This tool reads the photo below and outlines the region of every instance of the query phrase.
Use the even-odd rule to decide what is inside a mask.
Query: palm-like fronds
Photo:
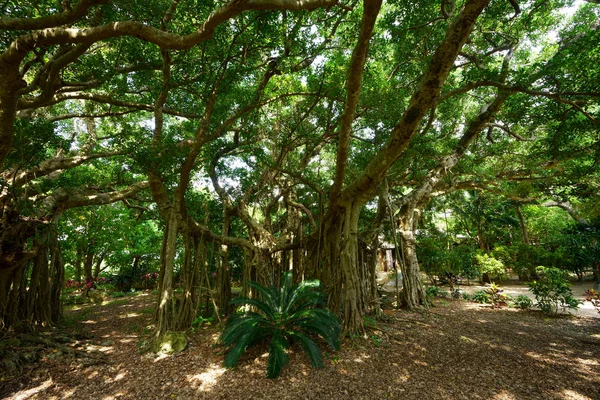
[[[233,304],[251,306],[253,310],[231,316],[228,320],[220,340],[228,349],[225,359],[225,366],[229,368],[235,366],[247,347],[266,339],[270,340],[267,374],[269,378],[279,377],[287,359],[286,351],[293,342],[299,343],[306,352],[315,368],[323,368],[323,361],[318,346],[309,335],[313,334],[321,337],[336,351],[340,346],[340,320],[330,311],[321,307],[325,305],[325,296],[318,292],[319,282],[315,280],[305,281],[293,286],[291,274],[284,275],[282,287],[266,287],[254,282],[248,283],[259,294],[259,298],[242,297],[232,300]]]

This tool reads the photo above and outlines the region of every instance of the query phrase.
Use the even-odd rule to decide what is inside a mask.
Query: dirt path
[[[87,306],[67,313],[73,329],[85,329],[93,335],[87,346],[107,353],[110,363],[83,368],[75,363],[45,359],[21,381],[21,388],[12,383],[7,399],[272,399],[529,399],[600,399],[600,323],[597,319],[568,317],[549,319],[536,312],[497,310],[464,301],[443,300],[427,313],[388,312],[389,321],[369,330],[364,338],[348,339],[338,354],[324,353],[325,369],[313,370],[307,357],[296,348],[290,354],[290,362],[279,380],[265,379],[266,347],[252,349],[243,358],[239,366],[232,370],[223,370],[220,349],[214,346],[218,331],[213,325],[191,335],[192,342],[186,351],[176,356],[153,358],[139,354],[137,344],[151,318],[153,299],[149,294],[120,300],[102,306]]]
[[[573,282],[571,287],[574,297],[578,300],[582,302],[577,310],[569,310],[572,315],[584,317],[600,318],[600,314],[590,302],[585,302],[585,291],[593,288],[593,282],[587,281],[585,282]],[[501,290],[512,297],[520,295],[526,295],[535,302],[535,297],[528,288],[526,284],[516,281],[506,281],[499,285]],[[386,272],[378,272],[378,284],[385,283],[383,287],[385,291],[393,295],[395,292],[394,280],[390,281]],[[474,283],[475,284],[468,284],[460,285],[459,289],[467,293],[471,294],[484,289],[488,286]],[[448,290],[448,287],[442,287],[443,290]],[[423,281],[427,282],[428,280],[425,276]]]
[[[592,288],[593,283],[589,282],[578,282],[572,284],[572,290],[574,297],[578,300],[582,301],[582,303],[577,310],[571,310],[571,315],[596,318],[600,318],[600,314],[593,306],[590,302],[585,302],[585,291]],[[509,282],[500,285],[500,288],[505,291],[503,293],[507,294],[513,297],[520,295],[525,295],[534,300],[536,300],[534,296],[525,284]],[[472,294],[480,290],[485,289],[486,286],[482,285],[473,285],[469,286],[463,285],[460,288],[468,293]]]

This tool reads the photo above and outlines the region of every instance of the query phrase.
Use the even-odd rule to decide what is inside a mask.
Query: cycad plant
[[[254,282],[248,283],[260,296],[256,298],[239,297],[231,302],[243,306],[244,311],[231,316],[228,320],[220,339],[228,349],[225,359],[225,367],[230,368],[235,366],[247,347],[270,339],[270,345],[267,369],[267,377],[276,378],[280,376],[283,367],[287,361],[286,350],[294,343],[299,343],[306,352],[315,368],[323,368],[323,361],[319,348],[310,336],[312,334],[320,336],[335,350],[339,349],[340,322],[336,315],[324,308],[324,295],[318,291],[319,280],[308,280],[293,286],[291,274],[284,275],[283,285],[279,288],[272,286],[268,288]]]

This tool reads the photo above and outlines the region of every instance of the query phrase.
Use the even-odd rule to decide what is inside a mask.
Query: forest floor
[[[79,306],[66,312],[67,329],[90,334],[78,347],[104,352],[108,363],[84,366],[73,359],[44,357],[18,379],[0,382],[0,396],[11,400],[42,399],[371,399],[600,399],[600,319],[568,316],[548,318],[537,311],[518,311],[514,309],[495,309],[462,300],[440,300],[428,312],[385,311],[390,320],[369,328],[365,337],[346,339],[340,352],[333,353],[324,347],[325,368],[313,370],[307,356],[299,349],[291,349],[289,362],[280,379],[270,380],[265,377],[266,347],[250,349],[235,369],[227,370],[222,367],[223,351],[216,343],[219,331],[215,325],[205,326],[190,335],[191,342],[187,350],[174,356],[155,357],[140,354],[139,342],[147,332],[146,328],[151,322],[154,296],[146,293],[134,297],[114,300],[107,304]]]

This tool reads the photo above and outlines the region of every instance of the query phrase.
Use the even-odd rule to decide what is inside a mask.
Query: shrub
[[[286,351],[289,347],[291,341],[298,342],[308,354],[313,366],[320,369],[323,365],[322,356],[316,343],[309,337],[310,332],[320,336],[336,351],[340,346],[339,336],[340,328],[339,319],[331,311],[319,307],[325,304],[325,297],[316,290],[319,285],[319,281],[304,281],[297,285],[291,285],[292,274],[286,274],[281,288],[272,287],[268,288],[254,282],[248,282],[258,293],[261,298],[249,298],[243,297],[234,299],[232,303],[246,306],[246,311],[230,316],[219,340],[228,348],[225,358],[225,367],[230,368],[235,366],[248,346],[258,343],[265,339],[271,340],[267,368],[267,378],[278,378],[287,359]],[[251,306],[255,311],[248,310]]]
[[[506,278],[506,269],[503,263],[499,260],[487,254],[477,254],[475,257],[480,267],[481,274],[486,273],[490,276],[492,280],[501,280]]]
[[[567,279],[567,272],[557,268],[540,266],[536,268],[536,273],[540,276],[540,280],[528,283],[529,288],[535,296],[536,300],[536,304],[545,314],[552,315],[558,314],[559,310],[574,309],[578,309],[579,301],[573,298],[572,292],[570,288],[570,284]]]
[[[436,297],[448,297],[449,293],[443,290],[437,286],[427,286],[426,291],[426,295],[431,298]]]
[[[484,290],[479,290],[472,295],[472,300],[477,303],[483,304],[487,304],[491,302],[489,293],[488,295]]]
[[[533,305],[533,301],[526,295],[519,295],[511,302],[511,306],[524,310],[530,309]]]
[[[507,305],[508,298],[499,287],[499,286],[492,282],[488,288],[484,289],[484,293],[488,295],[491,302],[493,308],[498,308]]]

